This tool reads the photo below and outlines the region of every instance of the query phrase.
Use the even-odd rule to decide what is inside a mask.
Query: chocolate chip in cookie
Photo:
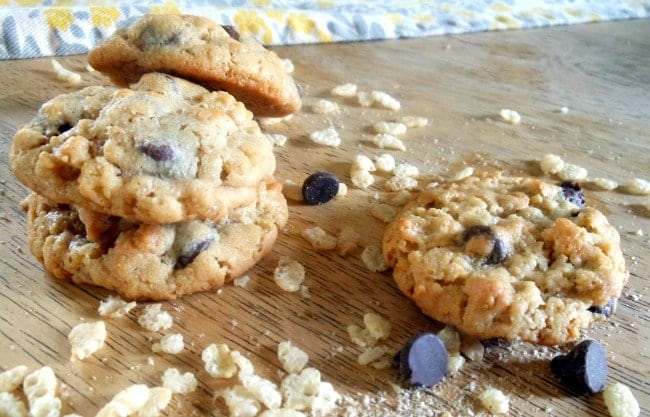
[[[507,257],[507,250],[502,240],[495,235],[491,227],[482,225],[475,225],[469,227],[462,232],[462,240],[468,252],[484,256],[486,265],[497,265],[502,263]]]
[[[584,208],[586,203],[583,191],[581,187],[578,183],[570,181],[562,181],[559,185],[562,189],[563,195],[566,200],[574,204],[580,208]]]

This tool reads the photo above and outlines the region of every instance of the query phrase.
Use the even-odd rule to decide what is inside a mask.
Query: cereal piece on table
[[[158,417],[167,406],[172,396],[172,392],[169,388],[163,387],[154,387],[149,389],[148,397],[145,403],[138,411],[137,417]]]
[[[416,166],[406,163],[400,163],[395,166],[392,172],[394,176],[401,177],[414,177],[414,178],[419,176],[419,170]]]
[[[430,387],[435,385],[441,381],[445,375],[448,367],[448,353],[442,341],[434,333],[421,333],[413,336],[396,355],[395,360],[398,375],[401,380],[413,386],[419,386]]]
[[[456,181],[458,181],[464,179],[473,175],[474,171],[473,167],[466,167],[453,174],[450,179]]]
[[[248,374],[244,375],[240,375],[239,378],[244,388],[269,409],[275,409],[279,408],[282,402],[282,398],[277,386],[275,383],[269,380],[258,376],[254,374]]]
[[[388,204],[382,203],[377,203],[373,205],[370,212],[373,217],[385,223],[388,223],[393,220],[397,213],[396,208]]]
[[[59,80],[63,81],[70,84],[75,85],[82,83],[82,78],[80,74],[70,70],[64,67],[55,59],[51,59],[51,65],[52,63],[53,70]]]
[[[265,136],[273,146],[281,147],[285,146],[286,143],[288,139],[289,138],[285,135],[281,134],[277,134],[265,133]]]
[[[365,248],[361,254],[361,258],[366,267],[371,271],[376,272],[380,272],[385,271],[387,267],[384,261],[381,248],[375,245],[370,245]]]
[[[402,107],[399,101],[390,95],[384,92],[380,91],[373,91],[370,95],[373,102],[379,104],[381,107],[392,110],[398,110]]]
[[[71,346],[72,357],[77,359],[82,360],[91,355],[101,348],[104,344],[107,334],[107,333],[104,321],[98,321],[93,323],[82,323],[78,324],[72,328],[68,336]]]
[[[170,314],[162,309],[162,304],[157,303],[146,306],[138,319],[138,323],[145,329],[151,331],[157,331],[169,329],[173,323],[173,319]]]
[[[566,106],[562,106],[560,109],[560,113],[564,114],[568,114],[569,110],[570,109]]]
[[[283,58],[285,59],[282,59],[282,63],[285,70],[288,74],[292,74],[295,70],[295,67],[291,59],[287,58]]]
[[[373,127],[376,133],[393,135],[394,136],[399,136],[405,134],[407,130],[407,128],[405,124],[394,122],[381,121],[374,124]]]
[[[2,391],[4,392],[0,392],[0,416],[7,417],[27,417],[28,413],[26,408],[21,399],[12,393]]]
[[[312,132],[309,136],[310,140],[315,143],[318,144],[331,147],[337,147],[341,144],[341,139],[337,131],[334,127],[330,127],[325,129],[317,131]]]
[[[312,109],[313,113],[318,114],[328,114],[335,113],[339,111],[339,106],[337,103],[330,100],[323,99],[319,99],[312,105]]]
[[[370,347],[375,346],[377,342],[377,338],[371,333],[369,329],[360,327],[360,326],[352,324],[347,326],[347,331],[351,341],[356,345],[360,347]]]
[[[607,178],[602,178],[598,177],[600,178],[595,178],[590,182],[594,185],[600,189],[605,190],[613,190],[617,188],[619,183],[615,181]]]
[[[182,334],[175,333],[171,333],[163,337],[160,342],[154,343],[152,346],[152,351],[157,352],[162,352],[170,354],[177,354],[181,352],[184,348],[184,339]]]
[[[580,181],[586,179],[588,175],[587,169],[577,165],[565,162],[563,169],[556,174],[561,180],[566,181]]]
[[[369,93],[365,92],[357,92],[357,100],[360,106],[365,107],[369,107],[373,105],[374,101],[373,97]]]
[[[406,148],[403,142],[398,138],[392,135],[386,134],[377,134],[373,139],[373,143],[378,147],[382,149],[393,149],[402,151],[406,151]]]
[[[162,386],[171,390],[173,393],[184,394],[195,391],[199,383],[193,373],[189,372],[181,374],[179,370],[175,368],[167,368],[162,376]]]
[[[388,353],[388,348],[384,345],[375,345],[377,346],[368,347],[359,355],[357,360],[359,364],[364,366],[378,361]]]
[[[238,351],[234,350],[231,353],[232,359],[239,369],[238,374],[240,378],[244,375],[250,375],[254,374],[254,368],[252,362],[246,357]]]
[[[638,417],[640,414],[640,407],[630,388],[619,382],[612,382],[614,383],[607,384],[603,392],[603,398],[609,412],[612,417]]]
[[[341,256],[346,256],[354,251],[358,248],[360,239],[360,234],[351,227],[347,226],[341,230],[339,234],[336,248],[336,252]]]
[[[446,376],[452,376],[450,377],[456,376],[462,367],[464,365],[465,361],[464,357],[459,354],[453,354],[449,356],[448,362],[448,366],[446,372]]]
[[[350,173],[351,181],[354,186],[360,189],[366,189],[372,185],[376,181],[372,173],[366,170],[358,169],[353,169]]]
[[[278,344],[277,355],[283,369],[288,373],[293,374],[301,372],[308,362],[309,358],[308,354],[299,348],[293,345],[292,342],[287,340]]]
[[[238,367],[233,358],[232,353],[228,345],[224,344],[211,344],[202,351],[202,360],[204,363],[205,370],[212,376],[216,378],[230,378],[237,374],[238,370]]]
[[[12,368],[0,373],[0,392],[11,392],[18,388],[22,384],[25,377],[29,373],[27,366],[23,365],[19,365],[13,368]]]
[[[409,190],[404,189],[397,191],[387,202],[392,205],[400,207],[403,206],[412,199],[412,194]]]
[[[391,327],[390,322],[380,315],[372,312],[367,312],[369,313],[364,314],[363,321],[366,328],[371,336],[377,340],[381,340],[386,338],[390,335]]]
[[[305,179],[301,190],[304,201],[308,204],[313,205],[321,205],[331,200],[337,195],[339,187],[339,180],[335,175],[329,172],[316,172]]]
[[[397,122],[405,125],[410,128],[424,127],[428,125],[428,119],[424,117],[414,116],[403,116],[399,118],[398,117]]]
[[[288,199],[294,201],[303,201],[302,190],[302,185],[298,184],[289,179],[288,179],[283,182],[282,194]]]
[[[650,181],[644,179],[638,178],[634,178],[634,179],[627,181],[624,185],[625,190],[631,194],[642,195],[650,195]]]
[[[233,285],[238,287],[245,288],[246,288],[251,279],[249,275],[243,275],[239,277],[238,277],[233,280]]]
[[[329,250],[333,249],[337,246],[338,240],[335,236],[329,234],[321,228],[317,226],[304,229],[301,234],[315,249],[322,250]]]
[[[385,172],[392,172],[394,169],[396,164],[393,156],[389,154],[381,154],[375,158],[375,165],[376,169]]]
[[[303,265],[287,256],[284,256],[279,259],[278,265],[274,271],[274,282],[282,289],[289,292],[294,292],[300,290],[300,285],[304,282],[305,272]]]
[[[478,340],[474,340],[470,342],[462,341],[460,349],[462,355],[471,361],[479,361],[483,359],[485,351],[485,346]]]
[[[23,381],[23,392],[28,401],[30,407],[40,399],[44,398],[55,397],[57,386],[57,379],[51,367],[44,366],[26,375]]]
[[[145,405],[149,398],[149,393],[150,389],[145,385],[141,384],[134,384],[119,392],[103,407],[99,411],[95,417],[112,417],[117,415],[122,416],[129,416],[139,411]]]
[[[254,395],[241,385],[235,385],[234,387],[225,389],[217,395],[223,398],[229,412],[229,416],[236,417],[253,417],[257,415],[261,409],[261,405]]]
[[[416,189],[418,185],[417,179],[411,177],[401,176],[394,176],[384,183],[384,188],[388,191],[395,192],[404,190],[408,191]]]
[[[100,316],[107,316],[112,318],[116,318],[121,317],[129,313],[137,304],[135,301],[127,302],[123,300],[118,296],[109,295],[106,299],[100,301],[100,304],[98,308],[98,312]]]
[[[454,327],[450,325],[446,325],[443,329],[438,332],[437,335],[444,344],[447,350],[450,354],[454,354],[459,352],[460,346],[460,335]]]
[[[552,175],[561,172],[564,168],[565,163],[561,157],[557,155],[553,154],[545,154],[540,161],[540,168],[545,175]]]
[[[372,172],[376,170],[376,166],[370,158],[364,155],[358,154],[352,163],[351,171],[358,170],[362,170]]]
[[[508,413],[509,409],[509,398],[503,394],[503,392],[495,388],[488,388],[479,395],[479,399],[481,403],[490,413],[495,414],[504,414]]]
[[[341,182],[340,181],[338,191],[336,195],[336,197],[343,197],[347,195],[348,189],[347,185],[345,183]]]
[[[502,120],[510,124],[515,125],[520,124],[521,120],[521,116],[520,115],[517,111],[510,109],[502,109],[499,114]]]
[[[357,93],[357,85],[353,83],[346,83],[338,85],[331,89],[331,93],[333,96],[346,97],[354,97]]]

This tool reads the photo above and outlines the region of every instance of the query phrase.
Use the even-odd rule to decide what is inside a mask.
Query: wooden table
[[[50,365],[63,384],[64,411],[91,416],[118,391],[136,382],[158,386],[162,372],[170,366],[196,373],[200,388],[190,395],[174,397],[165,415],[220,415],[211,397],[219,385],[204,372],[199,352],[211,342],[224,342],[248,355],[259,374],[277,381],[276,343],[289,339],[309,353],[310,363],[348,399],[359,415],[424,415],[447,409],[454,415],[485,414],[476,397],[487,384],[497,387],[511,397],[511,416],[607,416],[602,396],[575,397],[559,385],[549,370],[549,360],[557,351],[521,344],[489,346],[483,361],[466,363],[459,375],[426,392],[395,394],[390,384],[396,380],[392,369],[379,370],[356,363],[361,350],[350,341],[345,327],[361,323],[364,312],[378,312],[389,319],[393,329],[385,343],[393,353],[415,332],[440,329],[398,292],[389,273],[369,273],[357,254],[344,258],[333,253],[314,251],[299,235],[304,228],[315,224],[334,234],[347,225],[363,233],[362,245],[379,244],[383,224],[368,214],[377,196],[384,198],[380,180],[377,188],[367,192],[351,187],[347,196],[318,207],[290,204],[290,220],[273,251],[250,272],[251,282],[245,287],[226,286],[223,291],[192,295],[163,305],[175,317],[172,331],[184,334],[187,348],[177,356],[151,353],[151,344],[161,336],[143,331],[137,323],[140,306],[124,318],[107,320],[108,342],[96,355],[82,362],[70,362],[69,330],[82,320],[96,320],[98,303],[109,294],[100,288],[80,288],[50,279],[31,255],[26,244],[25,217],[18,204],[28,191],[14,179],[6,159],[15,128],[30,120],[45,99],[76,89],[56,79],[47,59],[0,62],[1,199],[0,328],[0,368]],[[278,160],[277,178],[299,182],[316,170],[331,170],[350,185],[349,166],[356,153],[373,156],[381,152],[370,143],[373,122],[408,115],[426,116],[430,126],[409,130],[405,137],[407,152],[391,151],[398,161],[418,165],[422,174],[421,184],[448,176],[465,165],[480,169],[497,166],[508,172],[542,175],[535,161],[550,152],[588,169],[590,177],[607,177],[622,183],[634,177],[650,179],[650,20],[640,20],[534,30],[486,33],[381,42],[283,47],[275,50],[295,63],[295,76],[305,91],[305,109],[291,120],[268,129],[289,136],[287,146],[276,148]],[[650,198],[613,191],[588,191],[588,201],[606,212],[611,222],[618,227],[631,276],[614,317],[584,334],[606,343],[609,360],[609,379],[630,385],[643,410],[650,409],[649,315],[648,310],[650,212],[645,208]],[[402,111],[362,107],[341,99],[341,112],[327,117],[312,113],[309,105],[319,98],[328,98],[332,86],[353,81],[363,91],[382,90],[400,98]],[[272,272],[282,254],[290,256],[305,265],[310,298],[282,291],[272,282]],[[315,145],[308,140],[308,133],[332,125],[340,132],[343,144],[337,149]],[[84,56],[60,58],[61,64],[83,73],[84,84],[108,82],[98,74],[86,73]],[[509,125],[498,119],[501,108],[516,109],[522,116],[521,125]],[[339,415],[351,414],[342,407]]]

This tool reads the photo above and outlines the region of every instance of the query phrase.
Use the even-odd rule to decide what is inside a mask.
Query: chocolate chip
[[[565,386],[575,392],[576,394],[595,393],[602,391],[606,381],[607,375],[607,359],[605,350],[601,344],[593,340],[585,340],[577,345],[573,350],[566,355],[560,355],[553,358],[551,362],[551,370],[560,380]]]
[[[585,208],[585,200],[583,192],[581,186],[577,183],[569,181],[565,181],[558,184],[562,189],[564,199],[574,204],[580,208]]]
[[[64,123],[60,125],[59,125],[57,129],[59,135],[64,133],[72,128],[73,126],[68,123]]]
[[[175,151],[169,144],[163,143],[158,143],[144,142],[139,148],[142,152],[151,158],[157,161],[169,161],[173,159],[175,155]]]
[[[603,315],[604,317],[608,318],[615,312],[617,305],[617,298],[613,298],[608,301],[608,303],[602,306],[592,306],[588,308],[589,311],[594,313]]]
[[[469,241],[472,237],[481,235],[490,237],[492,239],[493,235],[492,229],[488,226],[482,225],[474,225],[467,228],[463,231],[462,238],[463,242]]]
[[[191,263],[200,253],[207,249],[213,240],[211,237],[207,239],[195,242],[187,247],[185,251],[178,257],[175,268],[180,269],[185,267]]]
[[[497,238],[494,238],[493,243],[493,247],[491,252],[486,259],[486,264],[491,265],[495,265],[500,264],[506,260],[507,255],[503,241]]]
[[[228,34],[231,38],[238,41],[240,37],[239,33],[235,28],[234,26],[230,25],[222,25],[222,27]]]
[[[169,33],[165,33],[164,29],[159,31],[159,28],[153,25],[150,25],[142,29],[139,37],[136,41],[137,46],[142,50],[178,44],[180,39],[178,32]]]
[[[485,264],[490,265],[495,265],[500,264],[507,259],[507,252],[503,241],[494,235],[491,227],[483,225],[474,225],[467,228],[463,231],[462,238],[463,243],[467,243],[471,238],[478,236],[484,236],[488,238],[492,241],[492,250],[485,260]]]
[[[430,387],[436,384],[442,380],[447,370],[448,362],[448,352],[442,340],[432,333],[425,332],[418,334],[411,338],[395,357],[393,364],[396,366],[399,378],[410,385]]]
[[[316,172],[305,179],[302,188],[302,195],[307,204],[314,205],[319,205],[327,202],[334,198],[338,192],[339,186],[338,178],[334,174],[327,172]]]

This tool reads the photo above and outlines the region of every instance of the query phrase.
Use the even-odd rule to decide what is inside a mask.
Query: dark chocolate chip
[[[601,344],[593,340],[585,340],[577,345],[573,350],[566,355],[560,355],[553,358],[551,362],[551,370],[565,386],[575,392],[576,394],[595,393],[602,391],[606,381],[607,375],[607,358],[605,350]]]
[[[447,370],[448,362],[448,352],[443,342],[435,334],[426,332],[418,334],[411,338],[395,357],[393,363],[396,366],[399,378],[410,385],[417,386],[431,387],[442,380]]]
[[[469,241],[472,237],[481,235],[490,237],[490,238],[494,236],[492,230],[489,226],[481,225],[474,225],[467,228],[463,231],[462,238],[463,242]]]
[[[235,28],[234,26],[230,25],[222,25],[222,27],[228,34],[231,38],[238,41],[240,37],[239,33]]]
[[[59,135],[64,133],[72,128],[73,126],[68,123],[63,123],[57,127],[57,130]]]
[[[583,192],[581,186],[577,183],[569,181],[565,181],[558,184],[562,189],[564,199],[574,204],[580,208],[585,208],[585,200]]]
[[[339,188],[339,180],[334,174],[327,172],[317,172],[306,178],[302,186],[302,195],[307,204],[314,205],[319,205],[328,202],[337,195]]]
[[[178,32],[166,33],[164,31],[160,31],[156,26],[150,25],[143,29],[135,44],[142,50],[178,44],[180,39]]]
[[[175,151],[169,144],[163,143],[155,143],[147,142],[138,147],[142,152],[151,158],[157,161],[169,161],[173,159],[175,155]]]
[[[617,298],[613,298],[608,301],[608,303],[602,306],[592,306],[588,308],[589,311],[598,314],[600,314],[608,318],[615,312],[617,305]]]
[[[178,257],[176,264],[176,269],[180,269],[185,267],[191,263],[200,253],[207,249],[213,240],[212,237],[204,240],[195,242],[187,247],[185,251]]]
[[[495,236],[491,228],[491,227],[483,225],[474,225],[464,229],[462,236],[462,241],[466,243],[475,236],[484,236],[492,240],[493,244],[492,249],[484,262],[488,265],[496,265],[501,263],[507,259],[507,252],[505,247],[503,241]]]
[[[493,238],[493,247],[491,252],[486,259],[486,264],[491,265],[495,265],[500,264],[506,260],[507,256],[506,250],[502,240],[497,238]]]

